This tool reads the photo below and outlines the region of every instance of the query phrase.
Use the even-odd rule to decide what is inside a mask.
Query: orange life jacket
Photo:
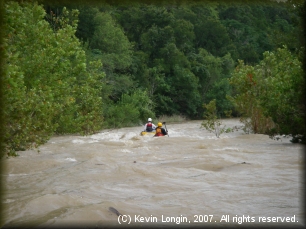
[[[162,132],[161,127],[157,127],[155,130],[156,132],[155,136],[164,136],[164,134]]]

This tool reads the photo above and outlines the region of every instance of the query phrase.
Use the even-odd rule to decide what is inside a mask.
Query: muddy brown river
[[[240,129],[227,133],[223,133],[219,139],[205,129],[200,129],[201,121],[189,121],[183,123],[167,124],[169,136],[154,138],[150,136],[139,136],[143,126],[102,131],[91,136],[65,136],[53,137],[38,150],[31,150],[18,152],[20,156],[15,158],[4,158],[2,177],[5,192],[2,198],[4,228],[23,226],[22,228],[68,226],[94,227],[137,226],[145,227],[216,226],[276,226],[300,227],[306,224],[303,205],[304,185],[303,173],[304,169],[303,151],[304,147],[300,144],[293,144],[288,137],[281,137],[278,141],[261,134],[246,134]],[[228,127],[242,127],[238,119],[227,119],[222,122]],[[109,210],[110,206],[117,210],[120,216]]]

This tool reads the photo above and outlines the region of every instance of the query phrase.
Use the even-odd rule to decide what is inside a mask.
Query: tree
[[[213,99],[218,97],[218,113],[223,113],[224,111],[229,109],[229,107],[224,107],[220,104],[227,104],[220,101],[225,100],[225,96],[230,90],[226,82],[221,79],[228,78],[230,74],[234,67],[234,62],[230,54],[227,54],[222,57],[216,57],[211,54],[205,49],[199,49],[199,53],[195,54],[189,55],[189,59],[191,67],[192,72],[198,77],[199,81],[199,92],[201,96],[202,103],[207,103]],[[225,90],[223,92],[219,92],[217,88]],[[224,94],[221,97],[221,93],[226,93]]]
[[[93,36],[89,43],[91,49],[96,49],[100,53],[100,57],[103,63],[106,72],[112,72],[115,70],[123,70],[129,67],[131,63],[131,51],[132,47],[129,41],[120,27],[113,19],[111,15],[106,12],[100,12],[94,17],[95,29]]]
[[[304,86],[305,84],[301,64],[296,56],[285,47],[274,52],[265,52],[263,60],[257,65],[253,66],[247,66],[241,60],[229,82],[234,86],[235,95],[231,100],[236,104],[238,111],[242,113],[246,117],[250,118],[252,130],[256,133],[267,133],[272,136],[276,134],[291,134],[297,138],[301,135],[302,140],[305,141],[305,107],[302,100]]]
[[[79,14],[79,21],[76,33],[76,35],[81,41],[86,42],[90,41],[92,38],[94,34],[95,28],[95,23],[94,18],[99,11],[97,7],[95,7],[88,5],[83,5],[85,4],[78,6]]]
[[[218,116],[220,117],[224,117],[226,111],[230,111],[234,109],[234,107],[232,103],[227,98],[228,95],[231,95],[231,88],[229,83],[228,78],[224,78],[219,81],[216,81],[213,85],[211,89],[206,93],[205,100],[208,101],[215,99],[218,103],[216,103],[216,111]]]
[[[54,132],[65,133],[82,133],[87,134],[98,130],[102,125],[102,101],[100,96],[101,90],[101,79],[105,76],[97,71],[99,63],[92,63],[95,67],[87,71],[86,55],[79,41],[75,36],[77,11],[70,12],[63,8],[61,17],[55,22],[59,24],[55,29],[44,20],[45,12],[41,6],[35,3],[28,3],[6,2],[5,7],[6,13],[4,18],[5,22],[5,40],[4,44],[6,57],[4,83],[5,102],[4,117],[6,121],[4,142],[7,152],[15,153],[13,151],[27,149],[33,146],[37,146],[47,141]]]
[[[185,55],[194,51],[194,47],[193,47],[195,36],[194,31],[194,27],[192,23],[188,21],[181,19],[179,19],[174,21],[172,27],[174,31],[175,43],[179,50],[181,50]]]
[[[106,120],[105,127],[112,128],[120,128],[120,127],[137,125],[141,124],[147,120],[147,117],[155,117],[153,110],[154,105],[152,101],[149,97],[146,91],[138,90],[133,91],[131,94],[123,94],[118,102],[111,104],[105,107],[105,112],[104,110]]]
[[[289,51],[286,47],[278,48],[276,52],[264,52],[264,59],[257,67],[260,72],[260,78],[263,89],[260,97],[261,105],[264,109],[265,115],[272,117],[273,121],[279,125],[278,133],[282,134],[291,134],[294,136],[305,134],[305,107],[303,101],[303,92],[305,84],[305,80],[303,77],[302,65],[298,58]]]
[[[233,87],[233,96],[228,96],[228,98],[235,106],[240,115],[240,121],[244,123],[245,125],[244,129],[247,133],[251,132],[256,133],[261,133],[266,134],[270,132],[275,126],[270,117],[264,116],[263,109],[260,105],[259,97],[261,90],[260,84],[258,84],[258,75],[256,74],[256,70],[253,66],[245,65],[243,61],[240,60],[238,65],[235,70],[231,78],[229,79],[230,83]]]
[[[172,106],[181,114],[187,114],[189,117],[193,117],[197,115],[197,110],[201,103],[201,99],[198,88],[199,86],[198,79],[188,68],[184,68],[178,65],[174,65],[173,76],[168,82],[173,86],[170,92],[172,100]]]
[[[229,37],[225,27],[221,24],[219,20],[213,19],[209,19],[201,23],[195,25],[196,45],[197,48],[201,48],[205,49],[213,55],[216,56],[222,56],[226,54],[228,52],[234,50],[234,47]]]

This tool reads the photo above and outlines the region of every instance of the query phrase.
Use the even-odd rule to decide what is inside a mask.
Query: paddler
[[[150,118],[148,118],[148,123],[145,124],[144,129],[145,132],[151,132],[155,130],[156,128],[156,126],[152,123],[152,119]]]
[[[162,127],[162,123],[160,121],[158,124],[158,127],[155,129],[156,133],[154,136],[161,136],[168,135],[168,132]]]

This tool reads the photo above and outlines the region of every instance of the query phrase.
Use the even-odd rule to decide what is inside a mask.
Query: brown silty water
[[[4,211],[4,227],[21,226],[26,227],[71,226],[115,226],[120,224],[127,224],[131,226],[169,226],[192,225],[205,226],[262,225],[297,226],[304,225],[304,212],[302,206],[302,195],[304,191],[303,174],[303,145],[291,143],[287,137],[281,137],[278,141],[271,139],[266,135],[256,134],[245,134],[241,129],[242,124],[236,119],[221,120],[228,128],[240,127],[233,132],[223,133],[219,138],[201,127],[201,121],[193,121],[176,124],[167,124],[169,136],[155,138],[151,136],[140,136],[141,127],[137,127],[108,130],[89,136],[66,136],[54,137],[39,148],[40,152],[33,150],[18,152],[20,157],[4,159],[3,163],[5,168],[3,174],[5,193],[1,198]],[[109,207],[113,207],[121,216],[117,216]]]

